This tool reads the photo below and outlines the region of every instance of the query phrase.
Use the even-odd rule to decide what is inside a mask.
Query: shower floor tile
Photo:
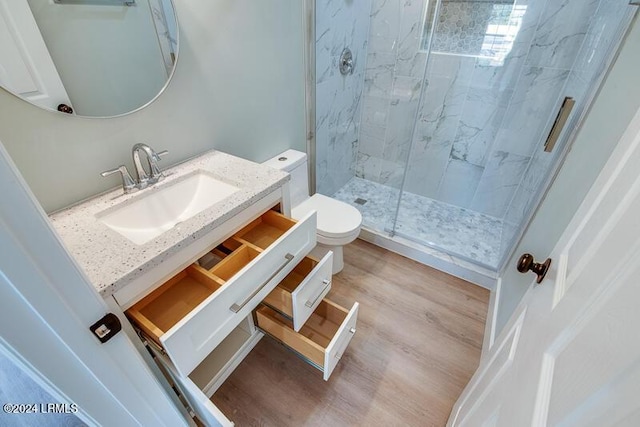
[[[401,236],[496,269],[500,255],[500,247],[503,224],[502,220],[470,210],[455,206],[411,193],[405,192],[402,197],[396,228],[396,233]],[[353,205],[363,214],[364,226],[382,232],[389,232],[393,224],[399,190],[384,185],[358,178],[353,178],[332,196],[337,199]]]

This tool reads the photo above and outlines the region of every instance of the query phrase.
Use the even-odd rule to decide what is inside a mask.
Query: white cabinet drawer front
[[[304,281],[300,284],[292,294],[293,317],[294,329],[297,333],[315,310],[329,291],[331,287],[332,273],[332,265],[333,253],[329,252],[320,262]]]
[[[162,336],[160,340],[165,350],[180,373],[186,376],[228,335],[295,266],[316,245],[316,216],[315,212],[299,222],[279,238],[230,279],[217,291]]]
[[[324,381],[328,380],[333,371],[342,357],[348,346],[356,331],[356,327],[359,304],[356,302],[352,308],[333,339],[331,341],[325,352],[324,375]]]
[[[273,211],[269,211],[240,231],[234,241],[237,245],[233,252],[209,270],[197,265],[192,265],[130,308],[126,313],[148,336],[164,348],[180,375],[187,376],[266,296],[309,252],[316,245],[316,216],[315,211],[297,223]]]
[[[322,370],[324,379],[328,380],[355,333],[359,304],[355,302],[351,310],[348,310],[324,298],[299,332],[293,331],[293,323],[286,317],[269,307],[263,306],[256,311],[256,317],[259,328],[288,347],[300,354],[314,366]]]
[[[310,257],[305,257],[263,301],[267,305],[293,319],[294,330],[298,332],[331,289],[333,252],[328,252],[320,262]]]

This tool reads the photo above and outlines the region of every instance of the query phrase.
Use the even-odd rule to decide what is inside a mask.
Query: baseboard
[[[497,272],[482,267],[440,251],[420,245],[416,243],[398,236],[391,238],[372,231],[363,229],[360,233],[359,238],[363,240],[404,256],[413,260],[434,268],[482,287],[491,290],[495,289],[497,278]]]
[[[496,283],[495,289],[491,290],[485,326],[484,336],[481,356],[481,360],[484,360],[485,356],[489,354],[492,347],[495,341],[496,328],[498,308],[501,294],[502,280],[500,277]]]

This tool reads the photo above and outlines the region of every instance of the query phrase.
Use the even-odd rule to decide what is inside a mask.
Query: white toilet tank
[[[291,198],[291,207],[297,206],[305,200],[309,198],[308,177],[307,155],[299,151],[290,149],[262,163],[273,168],[282,170],[291,174],[290,188]]]
[[[317,244],[311,253],[318,259],[322,259],[332,252],[332,274],[338,274],[344,266],[343,255],[343,246],[350,243],[357,238],[362,224],[362,216],[356,208],[348,204],[320,194],[309,197],[308,184],[308,174],[307,157],[305,153],[294,150],[288,150],[262,163],[268,166],[285,171],[291,174],[290,188],[291,200],[291,216],[295,219],[302,219],[312,211],[317,213]]]

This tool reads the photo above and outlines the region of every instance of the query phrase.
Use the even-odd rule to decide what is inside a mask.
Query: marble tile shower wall
[[[419,194],[497,217],[502,218],[510,201],[512,194],[528,164],[528,157],[508,150],[494,150],[499,132],[516,91],[522,99],[527,95],[527,88],[521,88],[521,77],[538,22],[541,7],[547,0],[519,0],[515,6],[528,6],[518,34],[508,54],[500,60],[480,56],[480,46],[476,46],[475,54],[434,50],[426,73],[427,89],[420,110],[413,149],[408,167],[407,190]],[[492,12],[485,7],[493,4],[481,3],[483,7],[470,10],[487,14]],[[437,26],[434,38],[434,47],[439,46],[440,32]],[[458,8],[473,5],[473,3],[457,3]],[[451,20],[455,20],[455,16],[447,15]],[[450,36],[445,31],[445,39]]]
[[[425,0],[373,0],[362,117],[356,176],[396,187],[401,184],[407,156],[409,160],[405,185],[406,191],[466,208],[499,218],[504,218],[525,173],[543,162],[532,162],[533,155],[542,149],[542,141],[561,102],[576,59],[601,0],[526,0],[483,2],[443,2],[440,18],[462,25],[457,45],[453,42],[456,32],[451,25],[437,25],[426,75],[422,75],[426,58],[421,41]],[[487,39],[488,25],[497,18],[504,19],[504,10],[513,13],[505,25],[520,26],[517,36],[506,48]],[[413,141],[410,145],[416,109],[419,114]],[[421,90],[425,91],[421,106],[418,102]],[[470,13],[485,14],[470,20]]]
[[[371,18],[368,50],[366,63],[362,118],[355,176],[398,188],[401,186],[405,165],[409,152],[412,132],[423,82],[424,65],[426,61],[426,53],[420,49],[421,42],[424,0],[373,0],[371,7]]]
[[[369,13],[371,9],[371,0],[317,0],[316,5],[316,157],[317,191],[324,194],[333,194],[355,175],[357,150],[360,125],[365,63],[369,30]],[[344,47],[349,47],[353,52],[355,68],[352,75],[344,76],[339,73],[338,61]]]
[[[373,0],[360,137],[355,176],[400,188],[408,157],[410,161],[405,190],[464,207],[470,207],[492,145],[517,81],[537,23],[536,10],[532,8],[510,55],[497,64],[490,59],[480,57],[488,23],[512,9],[502,0],[464,2],[444,0],[434,36],[431,59],[425,76],[426,50],[423,32],[425,17],[434,10],[435,0]],[[416,113],[419,113],[413,150],[409,154]],[[503,165],[513,160],[496,158],[492,164]],[[418,106],[421,90],[425,90],[425,102]],[[526,5],[532,1],[519,0],[518,5]],[[510,164],[513,170],[523,166]],[[542,4],[547,0],[536,0]]]

